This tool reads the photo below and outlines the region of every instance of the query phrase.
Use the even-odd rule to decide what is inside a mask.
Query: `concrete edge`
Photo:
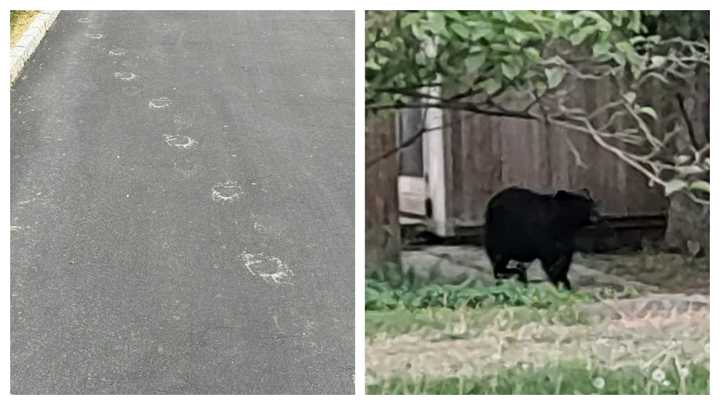
[[[50,11],[44,10],[34,17],[32,21],[16,44],[10,51],[10,81],[12,85],[21,72],[26,62],[30,58],[41,41],[57,17],[60,11]]]

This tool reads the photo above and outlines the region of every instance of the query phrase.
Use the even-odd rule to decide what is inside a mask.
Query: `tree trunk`
[[[665,241],[668,246],[672,248],[676,248],[686,253],[694,254],[704,254],[709,255],[710,249],[710,240],[709,223],[710,207],[707,205],[702,205],[694,202],[683,193],[676,193],[670,197],[670,205],[668,209],[668,223],[665,237]],[[697,251],[698,246],[702,251]]]
[[[398,154],[393,154],[365,170],[366,202],[366,254],[366,272],[371,273],[378,271],[383,271],[389,268],[399,269],[402,244],[399,221],[398,190],[398,179],[399,169]],[[396,146],[393,115],[388,114],[367,117],[365,155],[367,161],[371,160]]]

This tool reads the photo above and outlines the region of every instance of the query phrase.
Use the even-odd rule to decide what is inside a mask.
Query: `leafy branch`
[[[682,93],[702,75],[708,74],[709,56],[708,30],[696,29],[707,20],[702,11],[685,13],[625,11],[591,12],[528,11],[508,12],[482,11],[416,11],[412,12],[368,12],[367,23],[368,47],[366,51],[366,109],[368,113],[403,108],[438,108],[494,116],[536,120],[552,127],[564,128],[588,137],[670,194],[683,190],[695,201],[705,205],[709,200],[709,141],[705,145],[695,134]],[[573,100],[572,95],[589,80],[611,89],[610,100],[591,111],[586,111],[584,104]],[[413,143],[427,131],[423,129],[392,151],[386,152],[380,160]],[[678,112],[660,116],[655,108],[664,108],[674,96]],[[566,142],[578,165],[584,166],[585,162],[570,138],[566,136]],[[653,98],[637,97],[652,92]]]

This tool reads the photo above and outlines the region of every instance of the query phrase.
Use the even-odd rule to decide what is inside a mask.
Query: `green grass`
[[[496,323],[501,322],[506,330],[513,330],[531,322],[540,322],[544,324],[575,325],[585,325],[591,322],[588,316],[569,305],[550,309],[540,309],[516,306],[512,307],[489,307],[482,310],[471,308],[454,309],[438,307],[430,307],[422,309],[412,309],[400,308],[391,310],[365,311],[365,336],[370,338],[376,336],[390,337],[414,332],[418,330],[433,331],[444,331],[452,338],[468,337],[457,335],[447,328],[464,324],[464,329],[470,333],[480,333],[488,327],[494,327]]]
[[[370,394],[709,394],[709,370],[705,367],[697,365],[690,365],[688,376],[682,379],[678,370],[672,369],[663,370],[664,378],[658,378],[658,370],[644,370],[637,368],[627,368],[615,370],[599,369],[588,369],[585,365],[577,363],[562,363],[537,369],[525,369],[519,368],[507,369],[495,375],[484,377],[451,377],[435,379],[431,378],[395,378],[380,380],[369,377],[366,392]]]
[[[375,311],[405,309],[420,309],[437,307],[454,309],[463,308],[473,308],[499,306],[520,306],[541,309],[557,308],[581,302],[593,301],[593,296],[586,292],[560,290],[548,285],[534,285],[526,286],[513,282],[506,282],[496,286],[482,286],[474,285],[471,281],[458,285],[441,285],[437,284],[421,285],[414,285],[410,282],[394,287],[389,282],[370,279],[366,279],[365,311]]]
[[[645,330],[637,326],[626,332],[618,331],[605,337],[622,345],[637,347],[638,353],[629,353],[620,361],[609,363],[598,362],[593,348],[603,348],[607,343],[595,345],[598,330],[605,336],[601,325],[595,326],[599,315],[580,304],[637,297],[640,293],[633,289],[616,290],[610,287],[581,291],[558,290],[549,284],[532,284],[527,286],[511,281],[489,286],[468,281],[460,285],[443,285],[414,280],[406,275],[387,273],[378,277],[366,279],[365,330],[366,342],[377,350],[373,359],[374,369],[367,369],[367,394],[707,394],[709,390],[707,361],[669,347],[656,329],[646,337]],[[504,348],[502,362],[480,357],[466,359],[472,375],[459,376],[454,370],[466,362],[462,352],[483,352],[477,348],[495,344],[496,338]],[[516,344],[525,344],[517,338],[522,334],[532,337],[529,352],[523,352]],[[561,343],[570,345],[561,355],[544,356]],[[436,350],[450,350],[452,366],[437,363],[445,361]],[[682,377],[672,364],[689,364],[687,377]],[[378,353],[390,353],[392,360],[387,364],[377,360]],[[583,349],[571,350],[573,340],[583,344]],[[697,351],[693,340],[688,337],[692,354]],[[533,366],[529,363],[517,363],[531,355]],[[542,332],[535,336],[526,334],[533,330]],[[438,372],[436,364],[446,371]],[[411,335],[407,341],[402,335]]]
[[[525,286],[516,282],[508,281],[496,286],[480,286],[470,281],[459,285],[417,284],[410,281],[394,287],[388,282],[375,279],[366,279],[365,301],[366,337],[378,335],[393,336],[412,332],[419,329],[446,331],[447,325],[463,324],[470,330],[481,331],[489,324],[502,320],[511,329],[519,327],[530,322],[567,325],[586,324],[591,321],[578,310],[576,304],[597,301],[601,299],[633,296],[638,293],[632,290],[622,291],[599,290],[595,293],[561,290],[547,284]]]

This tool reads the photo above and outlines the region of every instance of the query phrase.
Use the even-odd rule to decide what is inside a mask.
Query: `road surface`
[[[354,211],[353,12],[62,12],[11,90],[11,391],[16,394],[134,394],[353,393],[354,358]]]

